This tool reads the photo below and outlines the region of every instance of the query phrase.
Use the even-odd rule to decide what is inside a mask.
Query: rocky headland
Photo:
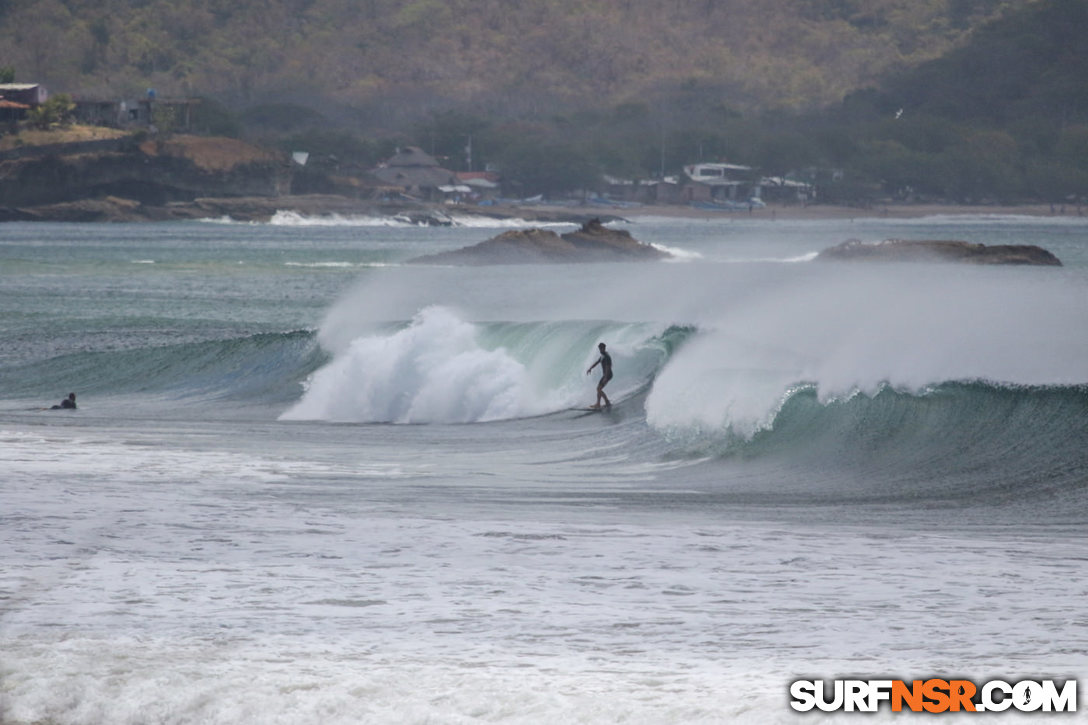
[[[184,207],[200,197],[274,197],[290,193],[291,171],[288,160],[281,155],[234,139],[179,136],[164,140],[128,135],[120,137],[73,143],[30,145],[0,151],[0,220],[47,221],[112,221],[164,219],[185,215]]]
[[[889,240],[872,243],[852,239],[822,251],[816,257],[816,261],[918,262],[950,262],[993,265],[1028,265],[1061,266],[1060,260],[1047,250],[1035,245],[990,245],[951,240]]]
[[[321,186],[330,187],[318,194],[307,188],[306,179],[284,155],[234,139],[177,135],[163,140],[129,134],[84,140],[0,147],[0,221],[127,222],[223,218],[244,222],[267,222],[279,212],[293,212],[305,217],[386,217],[417,225],[446,226],[457,224],[455,217],[522,218],[534,221],[582,223],[594,217],[591,212],[565,208],[538,209],[445,205],[386,195],[381,188],[329,178]]]
[[[672,255],[635,239],[625,230],[609,229],[597,218],[584,223],[579,230],[560,235],[553,231],[536,228],[521,230],[511,230],[473,246],[413,259],[412,263],[470,265],[637,261],[653,261],[665,259]]]

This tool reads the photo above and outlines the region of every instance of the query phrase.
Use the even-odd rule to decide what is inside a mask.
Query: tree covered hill
[[[885,93],[903,106],[909,106],[914,111],[992,126],[1001,126],[1045,119],[1061,124],[1088,124],[1088,3],[1083,0],[1047,0],[980,29],[969,44],[905,72],[901,71],[885,85]]]
[[[867,177],[881,181],[887,191],[913,190],[933,197],[963,200],[1032,198],[1060,202],[1088,198],[1088,32],[1088,3],[1083,0],[1042,0],[979,28],[966,44],[937,59],[894,73],[877,89],[852,93],[835,112],[821,120],[824,125],[854,138],[840,162]]]
[[[659,0],[346,0],[0,0],[0,67],[15,66],[20,80],[43,80],[52,90],[111,97],[139,95],[152,86],[162,95],[202,95],[204,114],[219,108],[234,132],[289,150],[309,150],[314,178],[369,168],[400,144],[419,145],[456,171],[498,166],[516,194],[554,193],[594,187],[603,174],[639,179],[677,173],[683,163],[730,160],[774,177],[796,172],[819,185],[822,200],[856,203],[892,198],[974,202],[1042,199],[1061,203],[1088,195],[1088,0]],[[205,120],[202,131],[222,133]]]
[[[468,106],[487,116],[527,117],[592,105],[663,99],[676,87],[697,88],[734,108],[804,108],[835,102],[852,89],[870,83],[888,71],[932,59],[957,46],[980,23],[1027,4],[1029,0],[565,0],[195,0],[0,0],[0,66],[15,66],[21,80],[43,81],[54,90],[111,96],[139,93],[152,86],[165,95],[209,95],[234,108],[273,101],[304,102],[361,113],[371,127],[390,127],[439,109]]]

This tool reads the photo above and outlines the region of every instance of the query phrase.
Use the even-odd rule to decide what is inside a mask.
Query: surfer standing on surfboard
[[[603,390],[604,386],[613,378],[612,367],[612,361],[610,356],[606,351],[606,345],[602,341],[598,346],[600,357],[587,371],[587,375],[599,364],[602,370],[602,377],[597,387],[597,400],[595,405],[590,407],[593,409],[600,409],[602,397],[606,406],[610,407],[611,403]]]

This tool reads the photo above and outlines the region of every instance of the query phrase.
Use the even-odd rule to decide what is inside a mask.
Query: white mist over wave
[[[590,376],[585,370],[598,358],[597,343],[605,340],[618,370],[607,394],[617,403],[647,385],[667,358],[666,328],[656,324],[620,324],[597,321],[520,322],[466,322],[462,314],[437,304],[423,308],[404,326],[391,331],[389,324],[375,325],[337,317],[321,329],[331,339],[348,340],[325,346],[333,355],[333,361],[309,377],[303,398],[280,419],[407,423],[466,423],[529,417],[593,403],[600,372]]]
[[[924,267],[859,273],[852,279],[824,278],[790,289],[776,289],[720,314],[676,354],[656,380],[646,405],[648,422],[659,430],[704,432],[725,430],[746,437],[770,426],[782,404],[800,387],[813,386],[824,403],[858,394],[873,395],[886,385],[912,393],[924,393],[936,384],[953,381],[983,381],[1008,385],[1076,385],[1088,383],[1088,332],[1083,323],[1083,304],[1075,301],[1084,291],[1029,273],[1024,277],[964,274]]]
[[[430,269],[402,267],[372,271],[329,310],[318,334],[321,345],[339,359],[350,346],[384,322],[410,319],[426,306],[457,308],[461,320],[544,323],[570,326],[570,331],[515,355],[521,365],[532,368],[540,357],[593,348],[598,340],[573,335],[576,326],[598,321],[600,337],[612,347],[617,326],[688,327],[698,330],[654,373],[646,404],[647,421],[658,430],[730,431],[747,437],[772,424],[781,404],[800,386],[815,388],[821,402],[877,392],[884,386],[919,394],[944,382],[983,380],[1005,385],[1078,385],[1088,383],[1088,331],[1083,315],[1088,296],[1083,282],[1073,270],[1030,268],[985,268],[948,265],[863,265],[805,262],[806,256],[785,254],[775,262],[738,263],[698,260],[685,264],[595,265]],[[616,388],[630,361],[618,358]]]
[[[566,404],[537,391],[526,368],[501,348],[489,350],[480,346],[476,327],[457,318],[450,310],[432,306],[418,313],[409,326],[393,334],[358,337],[329,364],[312,376],[303,399],[280,417],[286,420],[317,420],[408,423],[432,422],[476,422],[536,415],[562,407]]]

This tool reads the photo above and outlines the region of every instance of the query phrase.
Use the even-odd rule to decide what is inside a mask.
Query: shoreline
[[[199,198],[189,202],[175,202],[160,206],[143,204],[133,199],[109,197],[22,208],[0,208],[0,221],[73,222],[143,222],[222,218],[243,222],[268,222],[276,213],[292,213],[311,218],[346,217],[403,217],[416,223],[442,225],[457,216],[524,220],[527,224],[553,222],[584,223],[596,217],[604,222],[654,217],[681,220],[721,220],[798,221],[876,219],[914,219],[943,216],[1018,216],[1059,219],[1084,219],[1087,210],[1084,206],[1069,205],[1053,207],[1045,203],[1012,205],[912,204],[875,205],[867,208],[816,204],[769,204],[765,207],[732,212],[700,209],[681,205],[652,205],[625,207],[620,205],[515,204],[487,206],[419,202],[387,202],[330,195],[301,195],[297,196]]]
[[[795,205],[769,204],[765,208],[733,212],[716,212],[681,206],[648,206],[630,209],[599,207],[602,213],[613,214],[635,219],[639,217],[672,217],[690,219],[746,219],[770,221],[841,219],[916,219],[939,216],[1025,216],[1055,218],[1086,218],[1087,209],[1081,207],[1080,211],[1074,206],[1066,206],[1064,215],[1058,207],[1052,212],[1049,203],[1015,205],[899,204],[880,205],[867,208],[814,204],[805,206]]]
[[[522,218],[528,221],[554,221],[564,216],[580,224],[589,218],[637,220],[641,218],[674,218],[680,220],[721,220],[800,221],[869,219],[918,219],[943,216],[1017,216],[1060,219],[1088,219],[1088,207],[1071,205],[1053,207],[1046,203],[1010,205],[927,204],[895,204],[875,205],[869,208],[816,204],[769,204],[763,208],[731,212],[706,210],[682,205],[648,205],[633,207],[592,205],[510,205],[487,207],[463,205],[435,205],[437,209],[454,216],[461,212],[471,216],[489,216],[495,218]]]

